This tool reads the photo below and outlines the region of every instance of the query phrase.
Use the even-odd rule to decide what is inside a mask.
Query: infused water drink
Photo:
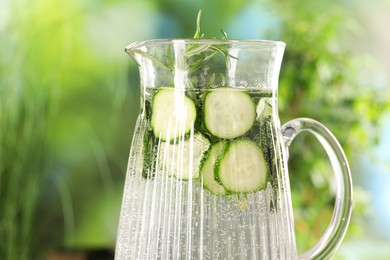
[[[123,247],[117,247],[116,259],[269,259],[290,258],[296,254],[289,230],[290,224],[282,217],[288,209],[278,198],[276,185],[278,172],[283,167],[280,147],[276,145],[279,137],[273,123],[272,93],[224,86],[219,88],[184,90],[172,88],[148,89],[145,93],[145,108],[139,118],[130,161],[138,166],[130,166],[126,186],[118,237],[118,242]]]
[[[291,199],[287,166],[288,148],[295,137],[302,131],[309,131],[320,141],[330,158],[336,182],[336,199],[335,208],[330,225],[316,245],[299,257],[307,259],[327,259],[335,252],[345,234],[351,214],[351,181],[349,167],[339,143],[326,127],[314,120],[306,118],[294,119],[281,126],[277,108],[278,77],[285,43],[269,41],[248,41],[208,39],[202,39],[198,29],[193,40],[173,39],[138,42],[129,45],[126,49],[140,67],[141,108],[135,129],[129,160],[118,230],[115,258],[119,260],[152,259],[297,259]]]

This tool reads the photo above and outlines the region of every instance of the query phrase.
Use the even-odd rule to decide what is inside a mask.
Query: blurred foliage
[[[363,32],[347,8],[335,1],[320,2],[287,0],[282,2],[221,0],[209,1],[159,0],[140,1],[134,0],[88,1],[42,0],[31,2],[24,0],[0,2],[0,137],[0,259],[25,259],[47,248],[58,247],[112,247],[114,243],[128,152],[139,103],[138,76],[137,66],[123,53],[123,47],[133,41],[159,37],[193,37],[197,11],[203,8],[202,29],[208,37],[216,36],[220,28],[226,28],[250,3],[275,15],[276,22],[262,36],[285,41],[287,46],[280,77],[279,108],[282,122],[297,117],[308,116],[323,122],[339,139],[349,158],[358,151],[376,142],[375,132],[383,114],[389,106],[388,91],[371,87],[359,81],[359,75],[370,60],[364,54],[356,53],[348,40]],[[311,246],[318,238],[328,224],[333,208],[334,196],[328,161],[324,152],[313,137],[302,134],[292,144],[289,163],[298,247],[300,252]],[[366,210],[367,196],[362,189],[356,186],[355,211],[350,231],[357,233]]]
[[[89,3],[78,4],[73,1],[50,1],[42,0],[26,5],[27,1],[2,2],[2,10],[7,16],[0,28],[0,92],[0,143],[0,259],[26,259],[48,247],[73,246],[105,246],[114,243],[126,162],[131,138],[130,126],[135,117],[122,112],[137,110],[137,102],[125,102],[130,91],[127,87],[128,59],[119,60],[111,53],[100,56],[93,44],[91,31],[94,12],[99,13],[100,9],[87,12]],[[106,198],[111,198],[106,216],[96,213],[98,217],[92,215],[94,220],[100,220],[96,233],[88,234],[88,240],[77,232],[84,233],[83,223],[91,223],[91,213],[101,206]],[[122,54],[126,39],[118,46],[118,53]]]
[[[22,245],[36,245],[33,229],[36,203],[40,193],[40,186],[49,166],[47,159],[50,154],[50,150],[47,137],[49,133],[48,129],[53,119],[53,105],[56,101],[55,93],[57,84],[58,70],[53,65],[56,53],[54,46],[46,50],[44,55],[35,54],[41,49],[42,37],[38,37],[41,32],[36,30],[38,24],[30,22],[37,13],[32,13],[21,16],[19,21],[11,20],[7,26],[1,29],[0,34],[0,93],[0,201],[1,208],[0,213],[0,259],[23,259],[30,254],[29,247]],[[29,24],[29,29],[19,27],[19,23]],[[53,38],[53,44],[61,46],[61,41],[59,37],[57,42]],[[44,21],[35,21],[41,22],[40,26],[44,25]]]
[[[350,161],[359,155],[358,150],[362,151],[375,144],[379,138],[380,120],[390,107],[389,92],[386,88],[378,88],[363,83],[359,75],[373,63],[367,54],[356,52],[351,45],[351,40],[358,39],[364,33],[348,8],[337,1],[331,1],[320,3],[309,1],[284,1],[273,5],[277,9],[281,19],[280,31],[278,35],[287,45],[281,72],[279,86],[279,108],[282,122],[297,117],[308,117],[316,119],[325,124],[337,137]],[[303,134],[296,138],[290,149],[289,168],[297,238],[298,251],[302,252],[313,246],[329,224],[333,209],[335,193],[331,166],[323,149],[314,137]],[[362,189],[355,185],[354,212],[348,234],[359,234],[365,210],[369,199]]]

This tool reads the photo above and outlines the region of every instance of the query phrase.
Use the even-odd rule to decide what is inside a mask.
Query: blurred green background
[[[124,47],[131,42],[155,38],[191,38],[195,30],[196,15],[199,9],[203,9],[202,30],[208,38],[219,36],[219,29],[223,28],[230,38],[282,40],[287,44],[279,84],[279,109],[282,122],[298,117],[311,117],[324,123],[338,138],[344,148],[351,165],[354,182],[354,211],[351,224],[345,239],[334,259],[390,259],[390,154],[389,149],[390,105],[390,1],[382,0],[373,1],[331,0],[327,1],[293,0],[278,1],[256,0],[110,0],[93,1],[89,0],[0,0],[0,259],[42,259],[48,251],[60,248],[75,249],[114,248],[116,232],[130,144],[139,106],[138,66],[124,52]],[[289,164],[298,249],[301,253],[314,244],[327,226],[333,209],[334,190],[330,167],[325,153],[311,136],[302,134],[292,144]]]

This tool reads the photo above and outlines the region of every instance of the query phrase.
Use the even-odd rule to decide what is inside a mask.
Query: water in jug
[[[129,159],[118,230],[115,260],[140,259],[323,259],[332,255],[343,239],[351,216],[352,187],[349,167],[343,151],[338,142],[329,130],[319,122],[306,118],[298,118],[281,125],[278,114],[278,78],[285,46],[284,42],[214,39],[166,39],[132,43],[125,51],[138,63],[140,71],[141,106],[134,133]],[[327,152],[333,168],[337,190],[334,212],[330,224],[316,245],[301,255],[297,255],[287,164],[289,147],[293,138],[302,131],[307,131],[315,135]]]

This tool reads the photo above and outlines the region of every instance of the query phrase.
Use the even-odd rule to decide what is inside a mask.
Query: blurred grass
[[[53,118],[53,104],[56,100],[56,86],[58,86],[57,74],[53,63],[55,58],[54,47],[48,50],[48,55],[35,54],[40,48],[39,36],[41,32],[37,30],[39,26],[35,22],[35,12],[21,16],[19,20],[11,19],[6,27],[1,30],[0,52],[0,127],[1,131],[0,140],[0,204],[2,209],[0,213],[0,259],[26,259],[30,254],[31,246],[36,244],[33,226],[37,203],[43,178],[48,174],[48,158],[50,151],[47,136],[50,134],[48,130]],[[23,12],[23,6],[15,6],[9,7],[15,9],[16,14]]]
[[[32,3],[26,1],[2,2],[3,12],[8,14],[8,18],[2,21],[0,35],[0,141],[0,259],[28,259],[44,248],[64,245],[77,246],[74,242],[81,224],[82,215],[90,215],[88,205],[95,203],[99,205],[99,200],[91,200],[96,192],[114,199],[115,208],[108,219],[118,219],[120,198],[116,194],[121,193],[122,186],[118,180],[123,180],[131,134],[131,124],[135,115],[125,115],[123,109],[137,110],[139,102],[129,102],[127,93],[132,91],[127,87],[128,65],[123,49],[130,39],[118,44],[122,47],[105,55],[99,55],[89,39],[86,10],[88,3],[78,3],[74,1],[50,1],[43,0]],[[104,239],[103,243],[114,245],[115,233]],[[116,226],[115,221],[111,220],[110,231]],[[118,59],[119,52],[123,59]]]

